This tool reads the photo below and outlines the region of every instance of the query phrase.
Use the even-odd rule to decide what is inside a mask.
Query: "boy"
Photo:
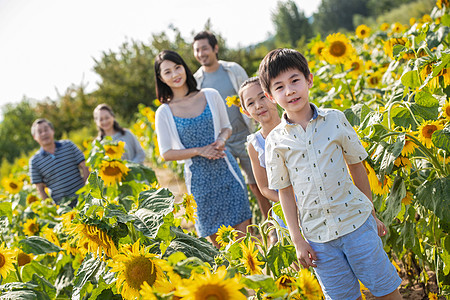
[[[309,91],[313,83],[313,77],[309,70],[307,62],[303,55],[292,49],[275,49],[265,56],[259,67],[260,81],[265,94],[272,102],[277,103],[285,110],[281,123],[271,131],[266,140],[266,164],[269,188],[279,190],[279,196],[293,243],[294,243],[299,261],[303,267],[313,267],[321,285],[326,299],[361,299],[358,278],[379,299],[402,299],[398,290],[401,280],[384,251],[380,236],[384,235],[386,231],[384,224],[376,218],[371,199],[371,192],[365,168],[361,162],[368,156],[356,134],[342,112],[332,109],[320,109],[309,102]],[[300,234],[297,213],[298,212],[304,238]]]

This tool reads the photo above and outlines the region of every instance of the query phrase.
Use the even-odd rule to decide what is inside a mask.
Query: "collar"
[[[312,120],[314,120],[318,118],[318,116],[324,117],[326,112],[316,106],[315,104],[311,103],[310,102],[310,106],[313,111],[313,115],[311,119]],[[282,121],[284,124],[289,125],[297,125],[296,123],[292,123],[287,120],[287,115],[285,111],[283,114]]]
[[[39,151],[39,154],[45,157],[45,156],[50,155],[54,155],[50,153],[45,151],[42,147],[41,147]],[[55,147],[56,149],[61,147],[62,145],[63,144],[59,141],[55,141]]]

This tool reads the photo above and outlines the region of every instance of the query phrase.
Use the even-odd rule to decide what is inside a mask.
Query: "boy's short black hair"
[[[310,72],[306,58],[299,52],[292,49],[282,48],[273,50],[267,54],[261,62],[259,68],[259,75],[261,86],[264,92],[271,95],[270,88],[270,81],[276,77],[281,73],[293,69],[297,69],[302,72],[306,79],[308,79]]]
[[[260,84],[259,79],[259,77],[255,76],[257,77],[253,77],[249,78],[242,83],[238,92],[241,106],[244,110],[246,110],[245,103],[243,97],[243,93],[244,89],[250,85],[255,84],[255,83]]]

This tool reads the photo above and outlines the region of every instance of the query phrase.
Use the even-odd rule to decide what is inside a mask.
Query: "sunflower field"
[[[295,250],[287,232],[271,218],[252,226],[241,236],[233,228],[222,226],[218,232],[219,250],[192,230],[181,227],[182,222],[195,223],[196,203],[192,195],[185,195],[177,202],[170,190],[159,186],[155,173],[151,168],[121,160],[124,144],[109,141],[105,144],[94,143],[86,155],[91,174],[85,187],[80,190],[77,207],[72,208],[62,203],[54,205],[50,199],[40,199],[29,178],[27,160],[21,159],[15,164],[9,177],[2,178],[0,190],[0,299],[290,299],[323,299],[320,287],[311,270],[297,268]],[[389,229],[383,240],[385,248],[407,285],[421,284],[430,300],[450,296],[450,101],[449,1],[438,1],[432,12],[419,20],[411,19],[409,24],[382,24],[378,29],[360,25],[354,34],[335,33],[324,38],[318,36],[309,43],[307,56],[315,83],[310,92],[310,100],[319,106],[342,110],[357,132],[369,155],[365,163],[374,197],[374,203],[378,216]],[[141,106],[132,130],[146,149],[152,165],[171,169],[178,175],[182,174],[182,165],[161,161],[155,134],[155,112],[149,107]],[[272,231],[278,231],[279,241],[272,244],[269,237]],[[274,205],[274,211],[282,217],[280,205]],[[435,290],[429,290],[432,282]]]

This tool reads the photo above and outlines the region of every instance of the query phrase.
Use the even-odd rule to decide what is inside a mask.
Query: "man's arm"
[[[36,187],[39,194],[42,199],[43,200],[48,199],[46,198],[50,198],[49,197],[45,191],[45,187],[46,187],[44,183],[36,183]]]
[[[318,266],[311,261],[313,260],[317,260],[316,254],[312,248],[306,240],[303,237],[300,231],[297,214],[298,210],[296,203],[292,185],[287,187],[279,190],[279,196],[284,215],[286,220],[290,235],[294,244],[296,251],[298,259],[302,266],[306,268],[311,266],[316,267]]]
[[[82,173],[83,181],[86,182],[89,176],[89,172],[90,173],[88,168],[87,167],[85,163],[85,161],[82,161],[78,166]]]
[[[354,164],[348,164],[348,168],[353,179],[354,183],[369,199],[372,203],[372,193],[366,170],[362,162]],[[375,219],[377,224],[378,234],[380,236],[384,236],[387,230],[385,225],[376,217],[375,209],[373,209],[372,214]]]

